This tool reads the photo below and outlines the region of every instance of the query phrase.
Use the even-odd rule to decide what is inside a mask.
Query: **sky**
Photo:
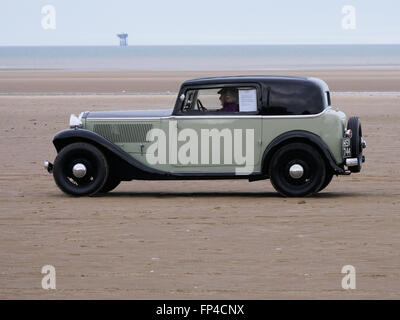
[[[400,1],[396,0],[301,0],[245,0],[210,0],[194,1],[112,0],[1,0],[0,19],[0,46],[105,45],[118,45],[117,33],[125,32],[129,34],[128,41],[129,45],[225,45],[306,44],[400,44]],[[55,10],[55,19],[42,12],[42,8],[50,4]],[[354,7],[355,15],[350,17],[342,12],[345,5]],[[343,18],[347,27],[343,29]],[[41,25],[45,19],[45,28]]]

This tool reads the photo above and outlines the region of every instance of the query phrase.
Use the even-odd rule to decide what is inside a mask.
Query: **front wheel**
[[[121,182],[122,181],[117,178],[116,178],[111,175],[110,174],[106,182],[100,191],[102,193],[106,193],[111,191],[117,187]]]
[[[318,151],[310,145],[302,143],[291,143],[280,148],[273,156],[269,169],[269,175],[273,186],[281,195],[291,197],[301,197],[309,195],[319,191],[325,180],[326,174],[325,162]]]
[[[80,196],[93,195],[102,189],[108,177],[108,164],[106,159],[101,151],[93,145],[86,143],[72,143],[61,150],[58,154],[54,162],[53,175],[56,183],[61,190],[69,195]]]

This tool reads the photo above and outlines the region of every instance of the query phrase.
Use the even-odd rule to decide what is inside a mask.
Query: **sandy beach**
[[[400,164],[400,71],[360,70],[269,72],[270,73],[311,75],[324,79],[333,91],[332,102],[349,116],[360,116],[367,145],[366,162],[360,174],[335,177],[329,187],[316,196],[302,199],[286,199],[279,196],[268,181],[138,181],[124,182],[111,194],[89,198],[72,198],[62,193],[42,167],[43,160],[54,160],[56,152],[51,142],[55,133],[68,127],[69,114],[89,110],[115,110],[169,108],[173,106],[180,83],[185,79],[202,76],[237,74],[240,72],[74,72],[52,71],[0,71],[0,299],[91,299],[95,298],[132,299],[400,299],[400,221],[399,217],[400,183],[398,176]],[[41,268],[48,264],[56,266],[57,290],[43,290]],[[353,265],[356,269],[357,289],[348,291],[343,290],[341,269],[345,265]]]

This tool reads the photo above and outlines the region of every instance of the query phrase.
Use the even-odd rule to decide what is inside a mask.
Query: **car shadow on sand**
[[[265,198],[273,198],[284,199],[286,198],[275,192],[206,192],[156,192],[158,191],[150,192],[139,192],[115,191],[105,194],[97,194],[96,197],[108,197],[112,198],[135,197],[194,197],[198,198],[217,197],[225,198],[228,197]],[[329,192],[323,192],[311,196],[292,199],[324,199],[345,198],[363,196],[359,193]]]

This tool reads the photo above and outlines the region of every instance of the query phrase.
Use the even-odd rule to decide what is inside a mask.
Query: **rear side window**
[[[304,83],[282,83],[269,86],[267,90],[267,107],[265,110],[264,114],[273,115],[301,115],[316,114],[322,112],[326,104],[326,100],[325,93],[320,89],[312,84]]]

